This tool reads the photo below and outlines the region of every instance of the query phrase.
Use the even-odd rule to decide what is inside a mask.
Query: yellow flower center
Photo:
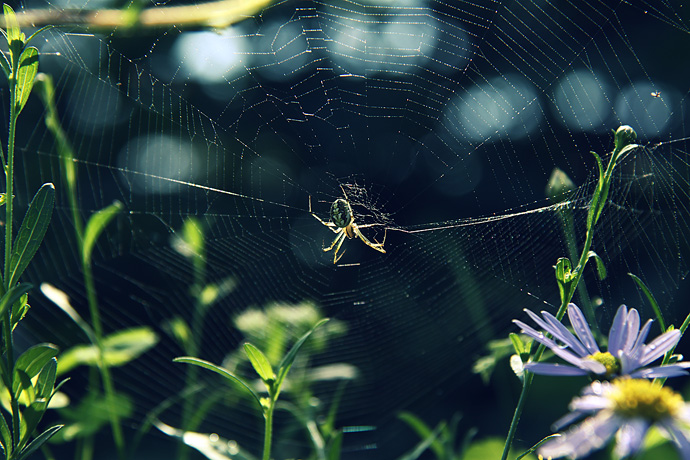
[[[606,375],[610,377],[618,373],[620,369],[620,364],[618,360],[611,353],[607,352],[597,352],[588,356],[591,359],[600,363],[604,365],[606,369]]]
[[[636,417],[642,417],[653,422],[669,417],[673,417],[679,414],[684,404],[683,398],[672,390],[644,379],[618,379],[611,382],[615,390],[610,397],[613,402],[613,409],[617,414],[627,418]]]

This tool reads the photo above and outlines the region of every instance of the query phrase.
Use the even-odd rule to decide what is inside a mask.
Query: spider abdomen
[[[332,204],[330,212],[330,216],[333,223],[339,228],[346,228],[352,223],[353,219],[353,214],[352,209],[349,203],[344,199],[336,199]],[[350,234],[347,236],[351,238]]]

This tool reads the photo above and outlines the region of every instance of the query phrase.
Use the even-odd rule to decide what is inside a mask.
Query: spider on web
[[[335,265],[343,255],[344,251],[338,255],[345,238],[351,239],[357,237],[368,246],[382,253],[386,253],[384,247],[386,236],[385,232],[382,243],[376,242],[373,243],[361,233],[360,229],[373,226],[379,224],[371,224],[359,225],[354,222],[354,214],[346,193],[341,184],[341,188],[345,198],[338,198],[332,203],[330,211],[330,221],[326,222],[313,213],[311,209],[311,197],[309,201],[309,212],[322,224],[330,229],[336,236],[331,245],[322,249],[325,253],[334,249],[334,257],[333,262]]]

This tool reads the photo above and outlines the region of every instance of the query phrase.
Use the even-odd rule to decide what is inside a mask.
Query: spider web
[[[102,34],[60,28],[42,34],[40,69],[56,79],[58,109],[78,158],[80,213],[85,217],[118,199],[126,209],[101,237],[94,260],[103,320],[108,332],[144,323],[159,332],[161,341],[154,349],[116,373],[116,388],[135,397],[134,430],[154,407],[182,390],[183,374],[171,358],[184,354],[163,328],[167,320],[191,315],[193,267],[172,245],[174,233],[189,216],[200,219],[207,235],[208,280],[232,279],[237,287],[206,315],[200,357],[218,363],[243,340],[231,319],[249,306],[314,301],[327,316],[346,322],[348,332],[319,357],[325,363],[352,363],[359,375],[344,391],[338,422],[354,428],[344,438],[344,458],[391,458],[414,445],[415,439],[400,440],[397,412],[411,409],[434,421],[462,411],[468,424],[502,436],[507,428],[513,401],[489,402],[495,395],[470,372],[489,340],[505,337],[523,308],[555,310],[559,300],[552,265],[567,252],[560,217],[564,207],[547,200],[544,190],[554,167],[564,170],[577,185],[567,204],[579,236],[583,236],[589,198],[596,185],[594,151],[607,157],[612,148],[612,130],[622,123],[634,126],[641,144],[616,171],[607,208],[597,229],[593,249],[603,258],[610,276],[602,282],[589,271],[584,279],[604,321],[623,302],[652,314],[626,273],[638,274],[649,285],[670,321],[678,324],[686,314],[688,235],[687,69],[679,58],[689,45],[686,11],[672,2],[618,1],[545,2],[532,1],[408,2],[279,2],[233,26],[217,31],[183,31],[175,27],[139,35],[123,30]],[[55,182],[60,197],[46,242],[28,273],[33,282],[48,281],[68,293],[83,316],[88,317],[68,203],[51,134],[45,130],[39,98],[32,98],[21,117],[17,202],[24,207],[41,182]],[[85,340],[51,303],[35,294],[26,328],[26,344],[41,338],[65,348]],[[262,433],[250,403],[210,412],[202,427],[258,451]],[[342,260],[333,265],[333,252],[322,252],[336,237],[309,213],[328,221],[331,202],[345,196],[352,205],[355,221],[370,241],[385,242],[383,255],[357,240],[344,240]],[[74,7],[99,8],[103,5],[48,2],[26,5],[57,11]],[[182,407],[174,404],[161,418],[175,424]],[[213,375],[199,375],[202,384],[218,384]],[[75,378],[73,394],[87,381]],[[333,388],[317,396],[333,399]]]

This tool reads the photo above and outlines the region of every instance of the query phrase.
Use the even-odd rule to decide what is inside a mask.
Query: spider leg
[[[373,243],[362,234],[357,225],[353,225],[354,234],[359,237],[365,244],[374,249],[382,253],[386,253],[383,247],[385,243],[386,235],[387,235],[387,231],[384,232],[384,237],[383,242],[379,243]]]
[[[327,252],[333,249],[337,244],[336,253],[338,248],[340,248],[340,244],[341,245],[345,235],[344,233],[339,233],[333,241],[331,245],[327,248],[324,247],[322,251]]]
[[[335,224],[331,222],[327,222],[323,220],[311,211],[311,197],[309,197],[309,213],[315,218],[322,224],[330,229],[333,233],[338,233],[338,229],[337,229]]]
[[[344,231],[337,236],[332,245],[328,248],[323,248],[324,252],[331,251],[335,246],[334,255],[334,259],[333,263],[336,264],[339,259],[344,255],[344,250],[338,257],[338,253],[344,241],[346,236]]]

